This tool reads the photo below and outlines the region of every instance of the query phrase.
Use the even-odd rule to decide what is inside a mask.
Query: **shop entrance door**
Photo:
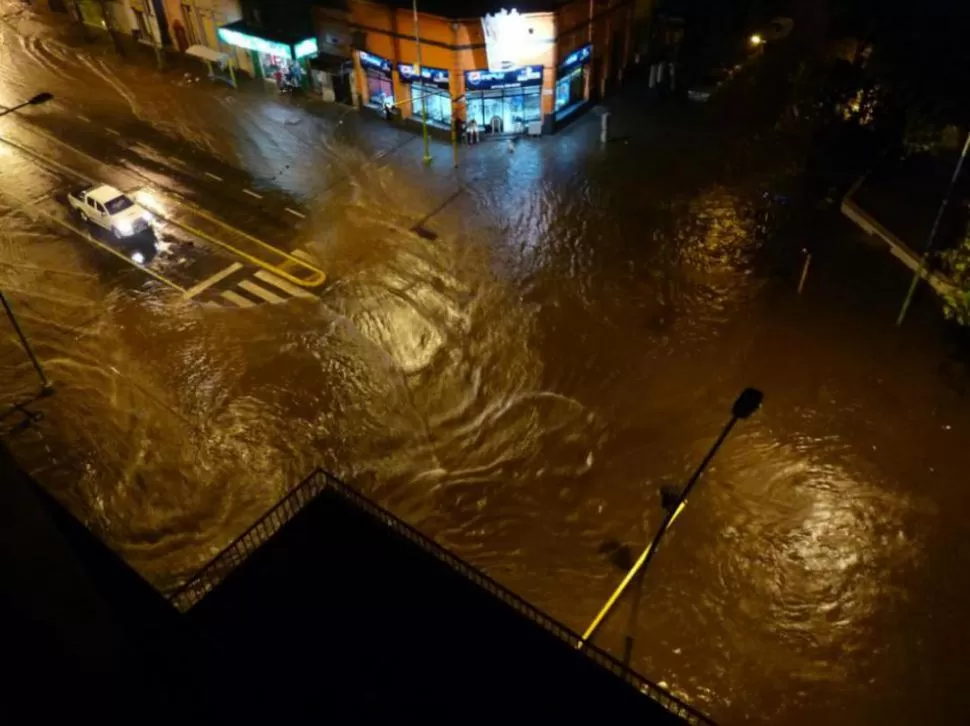
[[[352,105],[353,102],[351,88],[351,69],[345,65],[338,73],[333,74],[332,78],[335,101],[343,104]]]

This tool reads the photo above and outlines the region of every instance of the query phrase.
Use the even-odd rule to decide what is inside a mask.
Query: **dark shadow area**
[[[0,708],[0,723],[52,723],[64,717],[73,723],[171,723],[186,720],[203,723],[232,721],[244,717],[242,706],[228,696],[248,674],[236,674],[218,654],[218,648],[194,630],[170,604],[22,472],[4,448],[0,446],[0,617],[3,622],[5,671]]]
[[[268,664],[266,688],[289,692],[279,714],[286,720],[306,713],[322,719],[339,713],[366,719],[441,717],[451,721],[494,722],[511,715],[568,721],[626,714],[645,724],[678,724],[684,721],[576,647],[576,636],[353,491],[332,480],[313,499],[187,613],[190,621],[213,639],[230,645],[239,663]],[[214,562],[214,571],[222,570],[221,559],[237,559],[232,548]],[[284,515],[270,512],[267,522]],[[600,650],[591,654],[609,660]]]
[[[21,471],[5,449],[0,449],[0,579],[0,613],[5,625],[4,653],[8,666],[0,716],[4,723],[49,723],[62,718],[93,723],[226,723],[270,719],[276,723],[323,723],[336,716],[342,722],[368,722],[374,718],[476,723],[510,716],[573,719],[631,715],[644,724],[684,724],[668,707],[678,708],[693,724],[706,722],[648,682],[621,677],[623,671],[601,651],[579,652],[574,635],[339,482],[300,500],[301,510],[283,522],[276,507],[255,528],[271,523],[275,533],[242,556],[231,552],[233,571],[184,616]]]

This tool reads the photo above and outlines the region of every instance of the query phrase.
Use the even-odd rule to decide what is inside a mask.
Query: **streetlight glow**
[[[760,46],[764,42],[762,36],[758,34],[752,34],[749,39],[750,44],[755,47]]]

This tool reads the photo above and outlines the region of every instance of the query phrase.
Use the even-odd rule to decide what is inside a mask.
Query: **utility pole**
[[[933,223],[922,255],[896,321],[897,327],[901,326],[910,305],[919,282],[925,270],[930,253],[935,243],[935,239],[938,228],[947,206],[954,187],[959,176],[970,145],[970,131],[969,131],[952,176]]]
[[[458,148],[458,136],[457,129],[458,119],[454,115],[454,102],[452,105],[452,112],[453,116],[451,126],[451,136],[453,156],[453,168],[457,169],[459,165]]]
[[[4,294],[0,290],[0,302],[27,355],[41,380],[43,394],[48,395],[53,392],[53,387],[46,375],[39,361],[33,352],[25,335],[22,330],[16,317]],[[26,101],[11,107],[0,110],[0,116],[4,116],[29,106],[41,105],[54,99],[52,94],[48,92],[42,92],[35,95]]]
[[[454,83],[459,82],[461,72],[460,65],[457,61],[455,52],[453,50],[450,74],[449,93],[451,104],[451,136],[453,156],[453,168],[457,169],[459,165],[459,153],[458,146],[460,142],[458,134],[459,124],[458,103],[464,99],[464,93],[457,97],[451,96]],[[458,46],[458,33],[460,26],[458,22],[451,22],[451,35],[453,48]]]
[[[82,38],[85,42],[91,40],[84,22],[83,14],[81,8],[81,0],[73,0],[73,5],[77,18],[78,28],[79,26]]]
[[[423,68],[420,39],[417,0],[412,0],[413,20],[414,26],[417,61],[417,73],[419,81],[423,81]],[[424,151],[423,164],[430,164],[432,158],[430,154],[427,121],[427,111],[425,94],[421,93],[422,126]]]
[[[97,0],[100,8],[103,25],[111,38],[115,50],[119,56],[124,56],[124,50],[119,39],[113,23],[110,18],[110,11],[108,8],[108,0]]]
[[[152,44],[156,55],[156,60],[158,71],[164,71],[166,66],[164,50],[161,39],[162,35],[162,30],[161,19],[155,10],[150,0],[144,5],[149,18],[153,18],[155,27],[151,33]]]
[[[4,294],[0,290],[0,301],[12,326],[18,337],[26,353],[41,381],[42,386],[41,390],[43,394],[48,395],[53,392],[53,386],[47,377],[40,362],[36,357],[25,335],[22,330],[16,317]]]
[[[702,475],[737,422],[742,419],[746,419],[759,409],[763,400],[762,392],[753,388],[746,388],[733,404],[730,419],[708,452],[683,489],[676,497],[670,498],[665,497],[664,506],[666,513],[657,532],[623,580],[594,619],[583,635],[578,645],[580,649],[593,637],[631,582],[636,586],[632,607],[636,607],[639,602],[642,579],[664,536],[686,506],[688,497]],[[636,622],[636,610],[631,610],[624,646],[624,664],[628,669],[632,655],[634,639],[632,630]]]

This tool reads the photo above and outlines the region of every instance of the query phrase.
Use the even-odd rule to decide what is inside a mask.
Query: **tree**
[[[970,326],[970,232],[964,236],[960,245],[955,248],[945,251],[940,254],[943,270],[955,285],[954,291],[944,296],[944,310],[946,317],[955,321],[962,325]]]

